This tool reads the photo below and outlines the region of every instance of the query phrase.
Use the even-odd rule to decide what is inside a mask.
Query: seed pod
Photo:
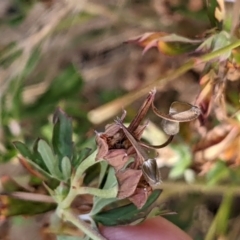
[[[192,105],[188,103],[175,101],[175,102],[172,103],[170,107],[169,113],[172,117],[180,122],[186,122],[194,120],[201,114],[201,110],[196,106]]]
[[[149,159],[145,161],[142,166],[142,171],[145,178],[148,183],[152,185],[157,185],[161,183],[161,179],[160,172],[157,165],[156,159]]]
[[[179,122],[168,121],[168,120],[163,119],[161,123],[163,131],[168,135],[176,135],[179,131]]]
[[[169,121],[176,122],[188,122],[193,120],[197,118],[201,114],[201,110],[196,106],[192,105],[188,103],[182,102],[177,102],[177,101],[172,103],[169,110],[169,114],[164,114],[166,113],[161,112],[155,107],[153,103],[152,104],[152,108],[154,113],[161,118],[162,118]]]

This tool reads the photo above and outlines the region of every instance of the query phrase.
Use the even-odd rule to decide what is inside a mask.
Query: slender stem
[[[82,230],[88,237],[94,240],[108,240],[105,238],[98,232],[89,226],[87,223],[82,220],[75,214],[73,212],[71,209],[59,209],[57,212],[60,218],[62,218],[70,222],[78,228]]]
[[[211,240],[216,239],[216,236],[225,236],[227,231],[229,218],[230,216],[231,208],[233,199],[233,195],[231,189],[225,193],[223,199],[216,215],[215,216],[214,220],[212,222],[204,239],[207,240]]]
[[[71,187],[69,192],[67,196],[60,204],[61,208],[65,209],[69,207],[76,196],[82,194],[89,194],[103,198],[112,198],[116,197],[118,191],[118,187],[116,186],[112,188],[108,189],[100,189],[88,187],[81,187],[81,182],[83,178],[83,175],[87,169],[91,166],[96,163],[95,157],[96,158],[97,151],[93,152],[88,158],[83,161],[77,169],[77,170],[71,182]]]
[[[82,183],[81,182],[83,178],[83,176],[85,172],[88,168],[96,163],[96,157],[97,151],[95,151],[86,159],[79,165],[75,174],[71,182],[71,187],[69,192],[67,196],[60,204],[61,204],[61,208],[68,208],[71,204],[74,199],[78,193],[77,194],[78,190]]]
[[[174,182],[163,182],[161,185],[161,187],[167,191],[176,193],[178,192],[182,193],[195,192],[200,192],[206,194],[214,195],[218,194],[223,195],[230,190],[231,190],[232,194],[236,196],[240,196],[240,187],[238,186],[221,185],[207,186],[204,184],[197,184],[199,183],[194,184],[190,184]]]
[[[160,89],[168,83],[172,81],[186,72],[191,69],[198,64],[210,61],[235,48],[240,46],[240,40],[218,50],[204,55],[195,59],[191,59],[183,65],[177,69],[166,74],[156,80],[151,82],[141,89],[137,89],[137,90],[125,95],[124,96],[106,104],[99,107],[89,112],[88,117],[90,121],[96,124],[99,124],[108,119],[116,115],[123,108],[124,108],[136,100],[142,97],[150,90],[155,87],[158,89]]]
[[[174,137],[174,135],[170,135],[169,137],[163,144],[159,145],[153,145],[149,144],[139,141],[139,144],[144,147],[147,148],[154,149],[158,149],[163,148],[171,143]]]
[[[22,192],[14,192],[12,193],[1,193],[0,196],[8,196],[19,199],[23,200],[39,202],[52,203],[56,203],[56,201],[50,196],[46,196],[48,195],[34,193]]]
[[[96,163],[96,160],[97,150],[94,152],[78,166],[77,170],[72,181],[72,186],[76,186],[77,188],[76,184],[78,184],[79,180],[83,175],[87,169]]]
[[[88,168],[96,163],[95,157],[96,158],[97,151],[93,153],[86,159],[81,163],[77,169],[71,182],[71,187],[69,192],[67,196],[59,205],[57,209],[57,213],[59,217],[65,219],[65,220],[70,222],[78,228],[82,230],[88,237],[94,240],[107,240],[101,234],[90,226],[84,221],[77,216],[70,208],[70,206],[75,197],[80,194],[90,194],[103,198],[111,198],[116,197],[118,189],[117,186],[110,189],[100,189],[88,187],[81,187],[84,173]]]
[[[102,198],[115,198],[118,192],[118,188],[116,185],[115,187],[108,189],[100,189],[88,187],[81,187],[77,190],[77,194],[89,194]]]

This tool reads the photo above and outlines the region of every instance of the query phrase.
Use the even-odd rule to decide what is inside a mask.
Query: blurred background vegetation
[[[172,58],[159,53],[156,49],[152,49],[143,56],[141,54],[142,49],[124,42],[133,37],[147,32],[160,31],[180,34],[190,38],[199,35],[210,27],[203,0],[125,0],[85,1],[67,0],[1,0],[0,5],[0,108],[1,112],[0,141],[0,163],[1,191],[7,190],[3,187],[11,181],[19,183],[17,189],[39,192],[43,191],[20,163],[12,142],[18,140],[25,142],[32,148],[37,137],[50,141],[52,129],[52,114],[59,105],[73,120],[74,141],[77,148],[89,147],[95,149],[94,130],[103,131],[105,125],[113,121],[113,118],[107,120],[100,114],[95,121],[89,117],[89,112],[126,94],[139,89],[167,72],[180,66],[188,56]],[[240,239],[239,221],[240,217],[239,201],[240,189],[238,185],[240,181],[240,170],[235,160],[240,158],[237,152],[234,156],[234,168],[230,167],[231,163],[227,154],[239,149],[239,132],[235,135],[234,150],[229,148],[223,157],[216,157],[213,167],[197,154],[196,145],[200,138],[198,133],[190,129],[195,129],[197,123],[182,124],[181,132],[170,146],[159,151],[159,164],[162,168],[163,186],[164,191],[159,201],[163,208],[178,214],[166,216],[195,239],[210,239],[215,234],[221,239]],[[55,239],[54,235],[48,232],[49,214],[45,213],[25,218],[22,214],[30,215],[48,211],[52,206],[45,207],[35,204],[15,202],[19,206],[17,211],[7,212],[1,198],[1,214],[0,239]],[[201,75],[202,65],[190,71],[163,87],[157,94],[156,105],[163,110],[167,110],[171,102],[178,100],[194,103],[200,91],[199,80]],[[165,138],[158,120],[152,117],[144,138],[152,144],[160,144]],[[232,112],[239,107],[239,81],[231,81],[227,88],[227,99]],[[126,121],[130,122],[144,98],[141,98],[126,108],[128,113]],[[215,143],[221,142],[229,130],[227,125],[225,130],[222,125],[209,135],[215,136]],[[212,115],[207,131],[211,131],[220,124]],[[210,151],[221,152],[223,144]],[[230,2],[226,7],[231,16],[232,11]],[[6,221],[5,216],[11,216]],[[8,203],[14,204],[7,199]]]

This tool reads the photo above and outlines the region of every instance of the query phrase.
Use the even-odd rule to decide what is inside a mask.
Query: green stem
[[[77,194],[89,194],[102,198],[115,198],[118,192],[118,188],[117,186],[109,189],[100,189],[88,187],[81,187],[77,190]]]
[[[74,177],[71,182],[71,187],[69,192],[67,196],[60,204],[62,209],[70,207],[71,204],[74,199],[78,193],[78,189],[80,188],[82,179],[84,174],[87,169],[96,163],[96,157],[97,151],[95,151],[86,159],[79,165],[75,174],[74,173]]]
[[[88,187],[81,187],[81,186],[85,172],[88,168],[96,163],[96,157],[97,151],[93,153],[79,165],[73,178],[71,181],[71,187],[69,192],[66,198],[61,202],[59,204],[57,211],[57,213],[60,218],[64,218],[65,220],[70,222],[78,228],[82,230],[88,237],[94,240],[106,240],[101,234],[92,228],[87,223],[82,220],[70,209],[70,205],[77,195],[82,194],[89,194],[103,198],[111,198],[116,197],[118,189],[117,186],[110,189],[100,189]]]
[[[164,190],[165,194],[169,194],[173,193],[175,194],[180,193],[199,192],[203,193],[204,194],[215,195],[220,194],[218,195],[223,195],[227,192],[231,190],[231,193],[235,196],[240,196],[240,188],[239,186],[219,185],[210,186],[206,186],[206,184],[200,184],[198,183],[190,184],[175,182],[163,182],[161,185],[161,187],[166,190]]]
[[[90,121],[96,124],[99,124],[108,119],[116,115],[120,111],[127,106],[136,100],[142,97],[150,90],[155,87],[158,89],[160,89],[167,84],[191,69],[198,64],[210,61],[235,48],[240,46],[240,40],[231,44],[216,51],[206,54],[195,59],[191,59],[179,68],[164,75],[158,79],[148,84],[141,89],[137,89],[137,90],[125,95],[124,96],[106,104],[99,107],[89,112],[88,117]]]
[[[82,162],[78,167],[74,177],[72,181],[72,186],[75,186],[78,182],[79,180],[83,175],[87,169],[96,163],[96,160],[97,150],[95,151]]]
[[[205,237],[205,240],[211,240],[216,239],[217,236],[225,236],[227,231],[228,225],[231,209],[233,199],[233,195],[231,189],[225,193],[224,197],[216,215],[215,216],[215,217],[211,224]]]
[[[108,240],[105,238],[98,232],[92,228],[85,222],[82,220],[75,214],[73,212],[71,209],[60,209],[62,210],[58,210],[57,212],[60,218],[62,218],[70,222],[78,228],[82,230],[88,237],[94,240]]]

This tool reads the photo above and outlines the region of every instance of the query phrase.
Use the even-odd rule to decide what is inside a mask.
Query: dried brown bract
[[[155,89],[150,92],[137,114],[127,128],[123,123],[126,114],[125,110],[120,118],[117,118],[113,124],[106,126],[105,132],[96,134],[96,140],[98,147],[98,152],[96,160],[103,159],[107,161],[115,170],[119,186],[118,195],[119,199],[127,198],[135,204],[140,209],[146,202],[152,191],[152,187],[160,184],[161,182],[160,174],[156,160],[150,158],[144,148],[161,148],[166,146],[172,141],[173,137],[178,131],[174,131],[174,134],[165,133],[171,136],[169,138],[165,143],[157,146],[153,146],[145,144],[140,141],[142,134],[148,124],[140,124],[145,117],[150,107],[155,114],[165,120],[178,126],[180,122],[186,122],[195,119],[199,116],[200,112],[199,108],[187,103],[173,102],[170,108],[169,114],[165,114],[158,111],[155,107],[153,103],[156,91]]]
[[[120,125],[116,123],[110,124],[112,125],[107,125],[104,133],[97,133],[96,137],[96,141],[98,146],[98,150],[97,159],[103,159],[107,161],[115,170],[119,185],[119,189],[118,198],[129,198],[137,207],[141,208],[146,201],[148,196],[151,192],[149,190],[149,194],[145,194],[146,190],[143,191],[144,193],[140,190],[141,186],[145,189],[149,188],[149,186],[146,182],[142,176],[142,172],[141,167],[142,162],[132,145],[124,133]],[[147,98],[139,110],[136,116],[130,124],[128,130],[137,141],[139,141],[145,128],[146,128],[146,124],[141,125],[142,120],[144,119],[151,105],[155,95],[155,90],[149,93]],[[119,121],[123,121],[126,115],[126,112],[124,112]],[[144,196],[144,199],[138,195]],[[142,180],[144,183],[143,185]]]

